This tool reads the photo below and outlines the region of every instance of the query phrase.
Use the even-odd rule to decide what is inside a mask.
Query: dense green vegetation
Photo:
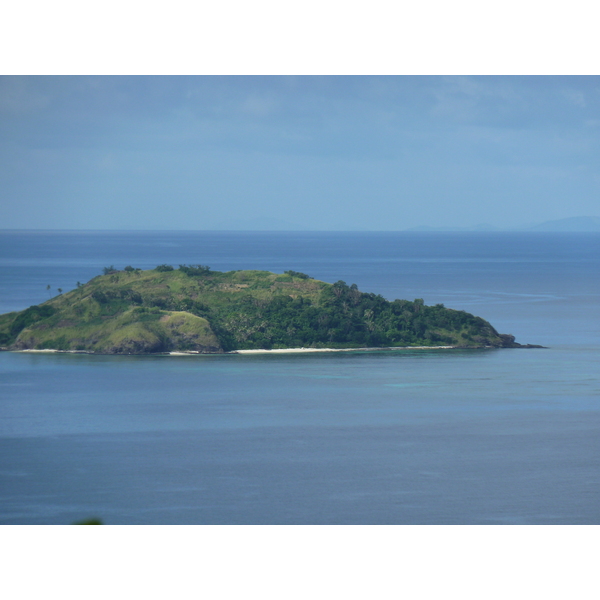
[[[69,292],[23,311],[0,316],[0,345],[12,349],[38,349],[81,350],[105,353],[142,353],[176,351],[219,352],[242,349],[310,347],[323,348],[426,346],[449,345],[463,347],[515,346],[513,337],[500,335],[487,321],[463,311],[447,309],[442,305],[426,306],[422,299],[388,301],[380,295],[361,292],[354,284],[349,286],[342,281],[331,284],[316,280],[303,273],[290,270],[281,275],[264,271],[241,271],[219,272],[202,265],[160,265],[152,270],[144,271],[128,266],[120,272],[112,266],[104,268],[103,274]]]

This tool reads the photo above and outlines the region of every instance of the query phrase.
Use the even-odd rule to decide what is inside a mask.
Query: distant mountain
[[[310,230],[311,228],[304,225],[264,216],[248,219],[237,219],[233,218],[218,223],[212,228],[215,230],[243,231],[299,231]]]
[[[484,231],[497,231],[499,229],[489,224],[479,224],[474,226],[466,227],[442,227],[420,226],[407,229],[404,231],[425,232],[429,231],[434,232],[450,232],[454,231],[459,232]]]
[[[530,224],[519,227],[501,228],[488,224],[480,224],[466,227],[448,226],[442,227],[422,226],[414,227],[404,230],[414,232],[487,232],[514,231],[567,232],[600,232],[600,217],[590,216],[579,216],[549,221],[534,225]]]
[[[586,216],[580,216],[578,217],[574,217],[548,221],[529,228],[530,231],[581,232],[600,232],[600,217]]]

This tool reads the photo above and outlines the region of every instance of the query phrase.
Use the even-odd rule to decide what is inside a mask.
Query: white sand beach
[[[371,352],[384,351],[407,350],[429,350],[452,349],[457,348],[457,346],[409,346],[407,347],[385,347],[345,348],[341,349],[331,348],[297,348],[275,349],[259,349],[237,350],[224,353],[225,354],[278,354],[301,353],[343,352]],[[14,352],[31,353],[67,353],[92,354],[92,352],[76,350],[40,349],[22,349]],[[171,356],[209,355],[220,355],[216,353],[205,353],[197,351],[173,351],[166,353]]]
[[[59,350],[53,349],[25,349],[21,350],[17,350],[16,352],[31,353],[54,353],[59,352]]]
[[[433,349],[452,349],[457,347],[455,346],[411,346],[407,347],[389,347],[379,348],[375,347],[357,348],[345,348],[341,349],[329,348],[299,348],[277,349],[261,349],[239,350],[228,352],[228,354],[272,354],[295,353],[327,352],[331,352],[384,351],[398,350]]]
[[[91,352],[82,350],[69,350],[47,349],[23,349],[21,350],[16,350],[13,352],[28,353],[70,353],[87,354],[91,354]]]

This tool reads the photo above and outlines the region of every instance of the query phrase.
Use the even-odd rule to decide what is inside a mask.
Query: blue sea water
[[[216,270],[244,269],[297,270],[331,283],[340,279],[389,298],[419,298],[477,314],[522,343],[543,344],[547,349],[459,350],[420,350],[292,355],[158,356],[125,357],[58,354],[0,353],[0,523],[69,523],[95,515],[110,524],[599,524],[600,516],[600,234],[505,233],[221,232],[18,232],[0,231],[0,312],[20,310],[98,275],[104,266],[152,268],[158,264],[202,263]]]

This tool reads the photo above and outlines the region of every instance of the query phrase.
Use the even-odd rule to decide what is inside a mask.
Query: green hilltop
[[[57,296],[39,305],[0,316],[0,346],[7,350],[50,349],[110,354],[140,354],[174,352],[219,353],[244,349],[317,348],[370,348],[424,346],[491,347],[519,347],[513,336],[499,334],[487,321],[463,311],[448,309],[442,305],[426,306],[421,299],[388,301],[380,295],[364,293],[342,281],[331,284],[316,280],[302,273],[287,271],[282,274],[253,270],[218,272],[201,265],[181,265],[177,270],[168,265],[161,265],[152,270],[105,268],[103,274],[69,292]]]

